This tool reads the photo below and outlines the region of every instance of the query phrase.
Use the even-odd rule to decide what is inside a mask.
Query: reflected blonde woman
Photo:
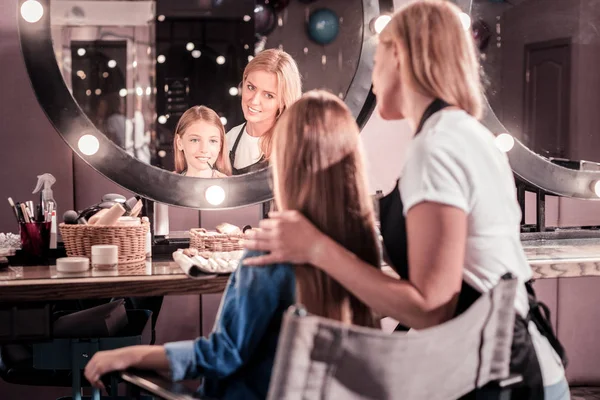
[[[282,50],[276,49],[267,49],[258,54],[249,62],[244,71],[241,87],[241,105],[246,122],[231,129],[227,134],[233,175],[238,175],[255,171],[266,167],[271,154],[273,135],[273,128],[277,120],[287,108],[301,96],[302,92],[301,77],[295,61],[289,54]]]

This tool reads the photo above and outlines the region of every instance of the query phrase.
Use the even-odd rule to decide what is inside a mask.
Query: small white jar
[[[93,245],[91,249],[92,256],[91,258],[92,268],[94,269],[105,270],[116,269],[118,265],[118,245]]]

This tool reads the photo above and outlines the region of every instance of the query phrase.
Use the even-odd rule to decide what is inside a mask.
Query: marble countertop
[[[583,276],[600,276],[600,239],[595,238],[593,239],[571,239],[549,240],[524,241],[523,245],[526,255],[533,270],[534,278],[582,277]]]

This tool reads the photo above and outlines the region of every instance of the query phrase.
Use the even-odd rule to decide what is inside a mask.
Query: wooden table
[[[100,271],[92,270],[82,273],[69,274],[57,272],[55,266],[13,266],[0,270],[0,302],[41,301],[48,301],[70,299],[107,298],[122,296],[136,297],[141,296],[160,296],[176,294],[205,294],[222,292],[225,288],[229,275],[208,275],[193,279],[184,274],[174,261],[147,261],[146,262],[132,265],[120,265],[116,271]]]

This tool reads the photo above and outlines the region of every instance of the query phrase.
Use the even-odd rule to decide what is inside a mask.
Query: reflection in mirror
[[[219,177],[247,173],[263,167],[268,144],[262,135],[270,130],[275,120],[269,121],[270,100],[276,104],[272,113],[278,116],[292,88],[282,89],[282,80],[292,82],[289,71],[282,67],[284,79],[272,65],[265,77],[259,67],[248,82],[243,82],[243,72],[248,63],[265,49],[281,49],[290,54],[298,66],[303,91],[323,87],[344,99],[359,64],[362,40],[363,18],[362,0],[341,0],[306,2],[295,1],[233,0],[188,2],[163,0],[151,1],[77,1],[55,0],[51,8],[52,40],[57,61],[66,83],[79,105],[96,127],[115,143],[143,162],[188,176]],[[192,119],[193,135],[176,135],[176,128],[185,111],[202,104],[211,118],[199,120]],[[228,155],[237,140],[239,148],[233,153],[251,161],[245,162]],[[219,122],[228,134],[223,139]],[[255,142],[253,150],[242,151]],[[178,152],[191,156],[183,159]],[[254,168],[245,168],[259,162]],[[300,93],[292,95],[294,101]]]
[[[482,54],[482,64],[489,83],[487,93],[492,109],[508,131],[533,151],[562,165],[580,168],[580,162],[571,163],[566,160],[579,160],[600,161],[597,151],[600,141],[597,131],[600,127],[600,114],[596,109],[600,102],[599,79],[592,66],[600,63],[600,35],[597,29],[597,23],[600,19],[600,10],[595,1],[547,0],[514,0],[503,2],[484,0],[474,0],[472,13],[474,33]],[[581,163],[593,168],[595,163]]]

